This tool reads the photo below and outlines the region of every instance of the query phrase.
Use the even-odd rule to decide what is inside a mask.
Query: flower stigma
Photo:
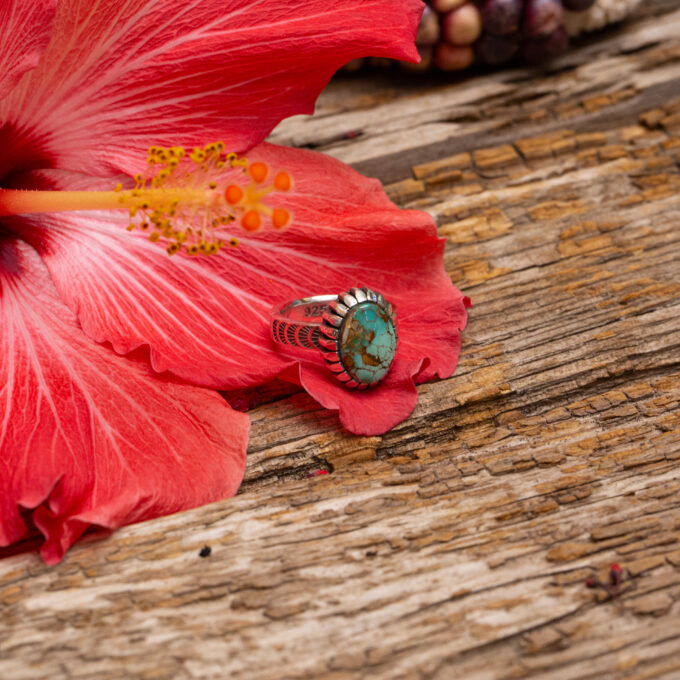
[[[163,243],[169,256],[182,251],[189,255],[213,255],[226,245],[236,248],[239,239],[233,234],[234,226],[245,232],[256,232],[268,221],[275,230],[282,230],[291,223],[291,214],[286,208],[268,206],[263,199],[273,192],[288,192],[292,187],[292,179],[286,171],[271,173],[269,166],[261,161],[251,162],[233,152],[225,152],[224,142],[214,142],[189,152],[180,146],[168,148],[153,146],[148,151],[146,172],[135,175],[133,188],[127,189],[118,183],[112,191],[58,191],[0,190],[0,216],[80,210],[127,210],[129,216],[128,231],[139,230],[147,233],[150,241]]]

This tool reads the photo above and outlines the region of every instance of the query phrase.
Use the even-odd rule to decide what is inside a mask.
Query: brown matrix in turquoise
[[[396,351],[397,337],[395,326],[387,312],[377,303],[369,301],[355,306],[348,312],[341,329],[339,354],[341,362],[350,376],[360,383],[373,384],[381,380],[388,372]]]

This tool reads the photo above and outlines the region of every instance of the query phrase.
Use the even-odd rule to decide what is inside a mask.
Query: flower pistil
[[[271,192],[288,192],[292,186],[291,176],[285,171],[276,172],[269,184],[270,168],[261,161],[251,162],[233,152],[226,153],[224,142],[215,142],[188,152],[182,147],[151,147],[148,152],[146,173],[134,176],[135,186],[127,190],[119,183],[111,191],[54,191],[0,190],[0,216],[78,210],[127,210],[130,220],[126,229],[148,231],[150,241],[163,243],[170,256],[182,250],[191,255],[212,255],[228,243],[234,247],[238,242],[229,226],[236,223],[243,231],[252,232],[260,229],[267,217],[275,230],[281,230],[291,222],[291,214],[284,208],[270,206],[263,201]]]

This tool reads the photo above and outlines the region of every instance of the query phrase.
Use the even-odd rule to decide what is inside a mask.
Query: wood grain
[[[651,0],[640,11],[641,19],[581,46],[548,70],[491,72],[453,83],[440,77],[397,84],[393,76],[346,76],[333,83],[321,99],[317,118],[289,120],[276,131],[275,140],[323,149],[388,182],[387,192],[401,205],[429,210],[447,239],[446,266],[454,282],[474,300],[459,369],[451,379],[422,386],[413,417],[383,437],[361,438],[340,431],[336,418],[290,388],[275,386],[238,396],[255,407],[246,481],[239,497],[200,509],[127,528],[107,538],[92,537],[74,548],[59,566],[47,569],[33,553],[0,560],[0,679],[225,678],[256,680],[324,680],[679,679],[680,669],[680,13],[675,2]],[[588,575],[606,579],[612,561],[631,572],[619,599],[584,587]]]

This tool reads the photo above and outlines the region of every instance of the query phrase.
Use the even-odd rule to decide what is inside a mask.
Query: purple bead
[[[536,39],[528,39],[522,42],[521,50],[522,56],[526,61],[537,65],[541,65],[562,54],[566,49],[568,45],[568,36],[564,27],[560,26],[547,37]]]
[[[562,0],[562,3],[565,9],[575,12],[585,11],[594,5],[596,0]]]
[[[518,31],[522,8],[521,0],[486,0],[481,11],[484,30],[495,35],[506,35]]]
[[[498,65],[506,62],[512,59],[519,49],[519,34],[514,34],[507,36],[499,36],[488,33],[484,33],[474,46],[477,57],[480,62],[490,65]]]
[[[560,0],[527,0],[525,7],[524,18],[522,24],[522,30],[525,36],[533,38],[544,37],[553,33],[562,24],[563,12],[562,5]]]

